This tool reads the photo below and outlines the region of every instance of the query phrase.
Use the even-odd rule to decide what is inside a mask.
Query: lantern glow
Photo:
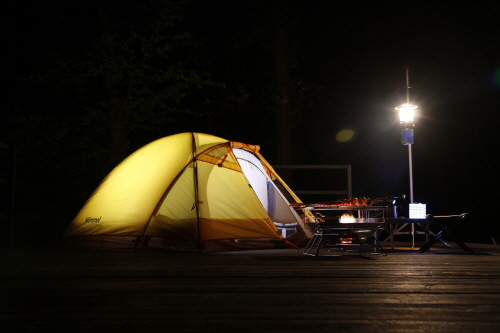
[[[412,103],[406,103],[394,108],[399,111],[399,116],[401,124],[402,123],[413,123],[414,116],[415,114],[415,109],[418,107],[415,105],[410,104]]]

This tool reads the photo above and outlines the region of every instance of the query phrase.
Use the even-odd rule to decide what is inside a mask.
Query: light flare
[[[339,142],[347,142],[351,140],[352,140],[355,135],[355,134],[354,130],[350,129],[343,129],[337,133],[335,139]]]

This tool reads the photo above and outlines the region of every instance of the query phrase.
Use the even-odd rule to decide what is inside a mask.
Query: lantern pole
[[[401,132],[401,143],[408,146],[409,168],[410,194],[410,203],[414,203],[413,188],[413,179],[412,156],[412,145],[414,142],[414,130],[413,132],[414,124],[414,112],[417,106],[410,103],[409,87],[409,71],[407,66],[406,68],[406,103],[396,107],[395,109],[399,112],[400,123],[402,127]],[[415,228],[412,222],[412,247],[414,247],[414,238]]]

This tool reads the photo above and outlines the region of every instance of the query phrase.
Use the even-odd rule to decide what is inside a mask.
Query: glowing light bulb
[[[413,122],[415,110],[418,106],[410,104],[411,103],[406,103],[394,108],[399,111],[399,117],[401,122]]]

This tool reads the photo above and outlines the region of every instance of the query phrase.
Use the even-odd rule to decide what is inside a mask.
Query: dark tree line
[[[9,32],[7,53],[9,60],[6,111],[2,117],[0,141],[12,143],[17,147],[17,205],[28,220],[37,214],[35,207],[56,211],[68,209],[68,214],[73,214],[102,178],[126,156],[143,145],[164,136],[187,131],[200,131],[234,140],[276,147],[280,141],[291,147],[291,129],[307,96],[312,96],[316,90],[301,81],[294,53],[298,44],[288,37],[294,26],[281,0],[269,5],[263,1],[244,1],[236,5],[242,11],[239,16],[231,19],[224,15],[223,7],[210,9],[204,1],[181,1],[155,0],[122,2],[110,0],[76,3],[57,1],[48,6],[34,2],[16,6],[8,20]],[[284,164],[291,159],[290,150],[274,149],[273,153]],[[203,10],[208,8],[214,17],[207,17]],[[61,224],[67,225],[64,215]]]

